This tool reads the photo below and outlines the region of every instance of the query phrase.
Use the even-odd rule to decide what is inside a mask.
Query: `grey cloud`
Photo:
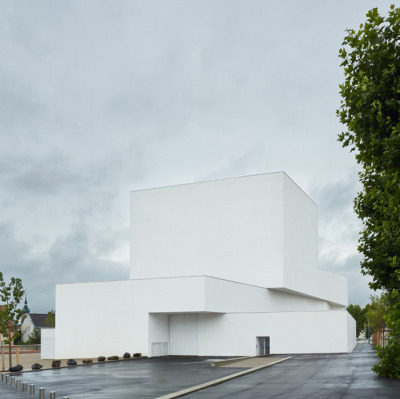
[[[7,281],[11,276],[21,278],[25,289],[27,289],[30,307],[36,311],[45,312],[54,308],[55,294],[55,285],[62,283],[117,280],[128,278],[128,263],[114,262],[101,257],[95,252],[100,252],[95,248],[91,248],[91,237],[85,230],[80,227],[66,235],[57,237],[47,253],[41,254],[35,254],[32,247],[28,243],[20,241],[15,237],[12,226],[3,224],[0,227],[0,269],[4,274]],[[110,233],[108,242],[118,243],[121,238],[114,239]]]
[[[21,157],[22,158],[6,161],[14,165],[13,171],[9,169],[7,179],[9,184],[16,190],[29,193],[35,195],[55,195],[59,194],[73,184],[78,177],[71,169],[63,154],[51,154],[46,157],[37,159]]]
[[[318,200],[320,212],[322,214],[327,218],[331,217],[340,212],[353,206],[353,201],[360,186],[357,182],[352,181],[345,178],[345,179],[328,184],[321,187],[315,187],[314,194]]]
[[[339,272],[341,270],[348,278],[349,304],[358,304],[363,308],[369,301],[369,299],[372,294],[376,294],[376,292],[370,289],[368,283],[372,281],[372,277],[362,275],[361,272],[360,262],[362,258],[360,254],[356,254],[347,260],[345,266],[335,270]]]
[[[15,228],[10,223],[0,222],[0,263],[1,271],[8,275],[14,271],[27,271],[36,262],[31,263],[30,256],[31,248],[28,243],[22,241],[15,238]]]
[[[47,289],[43,285],[38,289],[35,288],[36,285],[41,285],[45,277],[41,275],[41,261],[40,256],[36,256],[32,255],[33,250],[32,246],[28,243],[18,239],[15,235],[15,228],[11,224],[2,222],[0,225],[0,271],[2,271],[4,275],[5,281],[9,281],[11,277],[21,278],[25,290],[34,297]],[[53,288],[49,287],[47,288],[50,290]],[[51,298],[52,303],[55,301]],[[43,306],[42,302],[40,305]]]
[[[389,2],[372,0],[328,3],[287,1],[283,2],[197,1],[84,1],[52,2],[39,0],[3,3],[0,18],[0,190],[0,215],[4,265],[14,265],[10,272],[20,272],[28,285],[31,301],[45,312],[54,299],[54,283],[59,282],[76,282],[125,276],[128,262],[129,232],[129,190],[246,174],[284,170],[320,205],[321,265],[340,271],[348,268],[351,277],[357,266],[349,241],[356,240],[358,224],[352,216],[351,203],[355,185],[354,162],[335,141],[340,128],[335,116],[338,99],[338,85],[342,78],[337,52],[347,27],[357,27],[367,10],[377,5],[386,7]],[[364,299],[364,290],[356,288],[351,290]],[[351,281],[357,287],[361,284],[354,273]]]
[[[90,238],[86,231],[81,228],[79,228],[65,236],[58,237],[49,250],[48,267],[56,273],[55,280],[59,283],[69,283],[77,281],[90,281],[115,280],[127,278],[127,272],[126,265],[123,266],[115,262],[107,261],[96,257],[96,254],[90,250]]]

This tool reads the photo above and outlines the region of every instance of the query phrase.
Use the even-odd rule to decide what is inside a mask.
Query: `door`
[[[198,355],[198,314],[187,314],[185,315],[170,315],[170,355]]]
[[[271,354],[270,353],[270,338],[269,336],[265,336],[263,337],[256,337],[256,350],[257,356],[262,356]]]
[[[169,354],[168,351],[168,342],[152,342],[151,349],[151,356],[153,357],[166,356]]]

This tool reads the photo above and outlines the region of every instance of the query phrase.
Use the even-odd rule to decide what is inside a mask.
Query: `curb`
[[[43,368],[35,370],[31,369],[24,369],[19,372],[11,372],[7,370],[3,371],[0,371],[0,374],[19,375],[25,373],[34,373],[52,370],[69,369],[79,367],[83,367],[97,365],[101,365],[113,363],[132,361],[135,361],[144,359],[148,359],[148,355],[136,358],[132,357],[128,359],[121,358],[117,360],[106,360],[102,362],[96,360],[91,363],[85,363],[73,365],[62,365],[58,367]],[[63,361],[68,360],[66,359],[62,359]],[[47,360],[49,359],[44,359]]]
[[[272,363],[245,370],[241,372],[236,373],[211,381],[201,384],[185,389],[169,394],[156,398],[157,399],[172,399],[182,397],[191,393],[195,392],[217,385],[221,384],[226,382],[260,370],[271,366],[290,359],[293,357],[288,357],[276,361]]]
[[[252,358],[253,357],[243,357],[239,358],[234,358],[223,360],[219,360],[211,362],[211,367],[218,367],[230,364],[232,364],[245,360]]]

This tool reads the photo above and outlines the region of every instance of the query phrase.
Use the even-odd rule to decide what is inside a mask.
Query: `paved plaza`
[[[297,398],[400,398],[400,381],[377,377],[370,369],[377,360],[374,349],[369,344],[359,344],[351,354],[295,355],[290,359],[275,365],[212,387],[184,396],[189,399],[244,398]],[[155,358],[121,362],[21,373],[15,376],[25,382],[36,385],[36,398],[38,398],[38,387],[46,388],[46,399],[51,391],[55,391],[58,399],[68,396],[70,399],[101,398],[157,398],[200,384],[243,371],[243,367],[210,367],[213,359],[193,357]],[[11,386],[0,383],[0,398],[5,399],[29,398],[30,396],[17,390]]]

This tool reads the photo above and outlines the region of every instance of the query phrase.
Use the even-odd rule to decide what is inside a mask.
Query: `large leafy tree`
[[[364,229],[361,235],[359,249],[364,256],[361,267],[364,273],[373,276],[372,289],[400,289],[400,281],[398,272],[400,264],[400,236],[398,232],[400,220],[400,181],[399,177],[400,165],[400,9],[392,6],[387,18],[381,17],[376,8],[368,12],[366,23],[361,25],[359,31],[349,30],[339,54],[344,68],[345,81],[340,87],[342,101],[338,114],[341,122],[347,127],[347,131],[340,133],[339,138],[344,147],[350,147],[362,169],[359,176],[364,187],[355,200],[355,211],[364,223]]]
[[[4,338],[4,342],[9,346],[9,365],[12,366],[11,346],[13,341],[21,335],[18,327],[22,317],[22,312],[18,305],[21,303],[24,292],[21,279],[12,277],[8,285],[4,280],[3,273],[0,271],[0,299],[3,305],[0,308],[0,332]]]
[[[354,209],[363,222],[363,230],[360,235],[358,250],[364,255],[361,264],[363,274],[371,275],[373,279],[369,286],[374,289],[382,289],[388,292],[389,309],[394,314],[399,309],[400,269],[400,178],[399,174],[400,168],[400,8],[391,7],[387,17],[380,16],[376,7],[368,12],[366,22],[357,30],[349,29],[339,52],[344,69],[345,81],[339,86],[342,99],[340,108],[337,112],[341,122],[348,128],[338,136],[344,147],[348,147],[355,152],[355,156],[362,169],[359,175],[363,188],[354,201]],[[393,345],[399,345],[400,331],[396,330],[396,325],[391,325],[389,313],[386,324],[392,329]]]

